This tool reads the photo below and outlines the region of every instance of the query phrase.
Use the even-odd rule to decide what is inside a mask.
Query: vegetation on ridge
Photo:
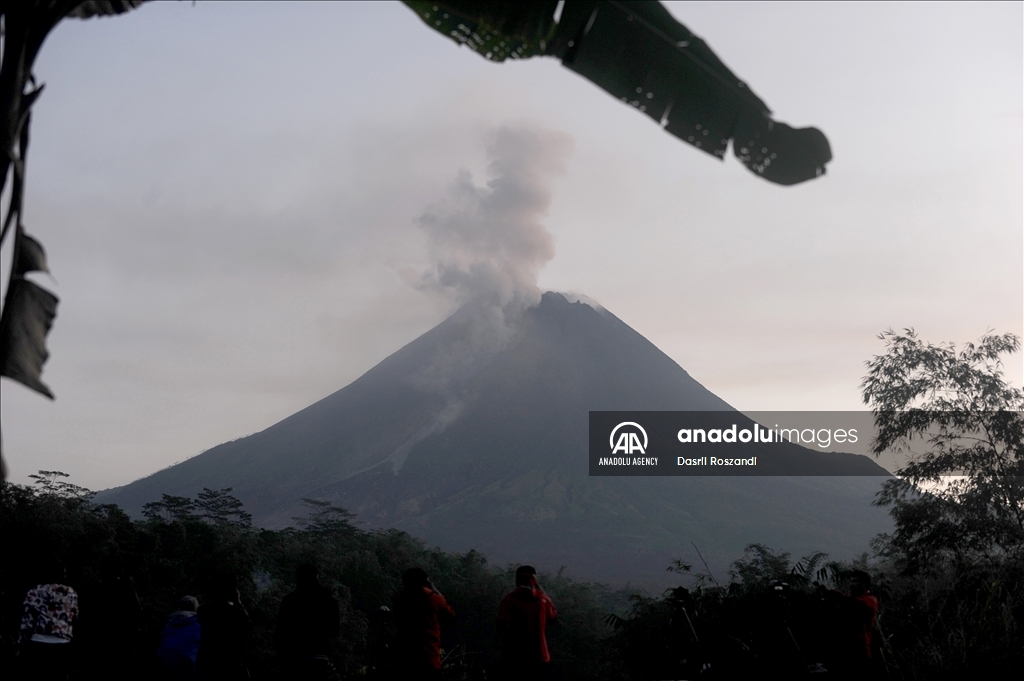
[[[513,586],[513,567],[495,567],[476,551],[460,554],[430,549],[401,531],[367,532],[355,526],[343,509],[313,502],[301,528],[276,531],[251,528],[241,515],[215,514],[200,506],[204,499],[187,500],[198,509],[182,513],[183,499],[168,497],[152,506],[147,520],[133,521],[116,507],[90,504],[87,493],[50,472],[40,475],[33,488],[4,483],[0,496],[0,518],[9,550],[0,570],[0,665],[13,664],[22,599],[48,561],[62,559],[68,570],[68,581],[80,592],[82,612],[75,636],[80,670],[104,669],[113,654],[140,670],[152,669],[160,630],[182,594],[203,595],[210,577],[228,572],[238,575],[242,599],[253,625],[249,660],[254,679],[278,679],[272,642],[281,597],[293,589],[296,565],[313,560],[342,606],[342,631],[331,654],[340,678],[386,678],[390,631],[378,608],[390,604],[404,570],[414,564],[425,568],[459,615],[456,624],[445,632],[446,679],[488,679],[498,663],[495,615],[500,598]],[[658,595],[614,591],[600,584],[578,582],[562,574],[541,575],[541,582],[559,608],[559,623],[548,630],[553,659],[560,679],[649,679],[692,670],[693,663],[718,669],[717,679],[762,671],[801,671],[808,663],[826,661],[835,631],[813,581],[841,589],[854,568],[870,571],[882,606],[876,637],[880,668],[892,678],[947,678],[981,670],[996,672],[1020,666],[1024,594],[1024,563],[1011,557],[966,569],[951,563],[935,563],[928,572],[900,573],[897,558],[836,562],[819,553],[794,562],[789,554],[754,544],[734,564],[728,584],[679,561],[670,568],[689,584]],[[228,491],[205,491],[205,499],[216,498],[222,509],[232,499]],[[120,590],[138,598],[135,610],[114,595]]]
[[[1000,355],[1020,349],[1016,336],[989,336],[963,349],[925,344],[909,331],[883,334],[887,353],[871,359],[863,393],[881,428],[875,447],[926,445],[924,452],[880,493],[877,503],[890,506],[897,530],[876,540],[876,555],[838,563],[819,551],[794,562],[789,554],[753,543],[734,564],[727,584],[679,559],[668,568],[687,584],[656,595],[623,592],[557,575],[541,575],[541,582],[560,610],[559,623],[548,631],[557,679],[747,678],[768,673],[798,676],[833,662],[841,631],[826,587],[843,590],[858,571],[869,573],[880,607],[872,638],[872,671],[878,678],[937,679],[1003,675],[1024,665],[1024,563],[1021,492],[1024,446],[1021,391],[1002,380]],[[234,573],[253,626],[248,660],[255,679],[279,678],[272,647],[280,599],[294,587],[295,567],[313,561],[341,604],[342,628],[331,655],[341,678],[387,678],[391,632],[379,608],[390,603],[406,567],[424,567],[458,613],[457,624],[444,632],[445,679],[491,679],[498,663],[495,618],[499,600],[512,587],[512,568],[494,567],[477,551],[461,554],[432,550],[402,531],[362,531],[348,512],[323,501],[306,500],[307,514],[285,531],[257,529],[230,489],[203,489],[194,498],[166,496],[145,506],[145,520],[132,520],[116,506],[93,504],[89,491],[68,482],[60,471],[40,471],[32,487],[3,483],[0,489],[0,521],[7,551],[0,567],[0,666],[12,667],[22,599],[54,560],[66,565],[68,581],[81,595],[81,615],[73,638],[80,671],[107,670],[113,658],[129,663],[136,674],[150,671],[161,626],[183,594],[203,596],[215,575]]]

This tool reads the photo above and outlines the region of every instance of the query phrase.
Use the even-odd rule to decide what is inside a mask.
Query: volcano
[[[691,556],[696,545],[715,571],[721,571],[752,542],[802,555],[820,549],[839,559],[867,551],[869,539],[891,526],[884,511],[869,505],[882,480],[876,465],[865,457],[835,454],[834,477],[588,477],[588,415],[590,411],[733,411],[732,407],[701,385],[669,357],[603,307],[551,291],[512,321],[490,318],[479,308],[467,306],[378,364],[348,386],[263,431],[222,445],[129,485],[101,493],[96,501],[118,504],[133,514],[164,493],[192,497],[200,488],[232,488],[259,525],[281,529],[303,514],[302,498],[326,499],[355,513],[365,528],[398,528],[446,550],[479,550],[496,563],[527,562],[552,571],[566,565],[568,573],[579,578],[664,585],[672,558]]]

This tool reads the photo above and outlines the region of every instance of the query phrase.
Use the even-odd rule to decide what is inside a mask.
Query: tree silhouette
[[[921,341],[912,328],[901,334],[889,330],[879,336],[886,343],[886,352],[867,362],[869,371],[862,383],[863,401],[873,409],[878,434],[870,449],[876,455],[891,448],[907,451],[923,445],[924,449],[883,486],[876,503],[890,507],[896,526],[893,536],[885,536],[878,547],[901,561],[908,572],[938,566],[947,558],[959,566],[978,560],[999,560],[1024,554],[1024,393],[1004,380],[1000,356],[1020,350],[1020,339],[1012,334],[988,334],[958,350],[953,344],[935,345]]]
[[[195,501],[186,497],[163,494],[160,501],[147,502],[142,509],[143,516],[151,520],[158,520],[170,522],[194,519],[196,507]]]
[[[215,525],[232,525],[237,527],[246,528],[251,526],[251,514],[243,509],[243,503],[235,497],[229,494],[233,490],[230,487],[218,490],[213,490],[204,487],[197,495],[195,506],[199,517]]]

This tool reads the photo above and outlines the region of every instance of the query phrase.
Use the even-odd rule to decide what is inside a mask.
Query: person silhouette
[[[394,597],[393,610],[397,625],[396,651],[397,656],[395,668],[399,679],[441,680],[442,676],[441,641],[441,626],[455,621],[455,613],[444,597],[434,586],[424,570],[415,567],[407,570],[403,575],[401,591]]]
[[[143,614],[141,604],[132,578],[121,556],[115,554],[106,556],[101,566],[101,581],[92,589],[83,591],[81,600],[83,608],[82,629],[80,642],[83,649],[87,649],[91,668],[88,673],[102,676],[109,681],[133,681],[138,678],[139,670],[143,663]]]
[[[71,665],[71,643],[74,624],[79,614],[78,596],[75,590],[66,584],[66,570],[63,564],[56,560],[46,567],[43,581],[28,591],[23,603],[19,637],[22,659],[22,668],[26,678],[43,681],[66,681]]]
[[[879,608],[878,599],[871,592],[871,577],[866,571],[855,570],[850,573],[849,594],[818,587],[830,610],[834,634],[831,643],[832,663],[829,669],[837,678],[850,680],[869,678],[871,674],[872,658],[873,631]]]
[[[553,603],[537,582],[535,569],[527,564],[518,568],[515,576],[516,588],[500,602],[497,620],[501,656],[506,678],[510,681],[530,681],[547,678],[551,658],[546,639],[546,625],[557,620],[557,612]]]
[[[170,615],[163,629],[157,655],[165,679],[177,681],[191,680],[196,678],[196,664],[201,635],[201,629],[197,615],[198,601],[194,596],[185,595],[178,603],[177,610]]]
[[[215,576],[210,582],[209,597],[198,609],[197,616],[200,627],[200,640],[197,658],[197,678],[201,681],[233,681],[246,680],[251,678],[244,660],[250,632],[250,623],[248,614],[241,604],[235,576],[230,574]]]
[[[308,562],[298,566],[296,573],[296,589],[282,599],[275,636],[275,644],[281,667],[288,679],[316,679],[327,678],[333,669],[330,659],[331,644],[340,632],[340,605],[328,589],[318,583],[318,569]]]

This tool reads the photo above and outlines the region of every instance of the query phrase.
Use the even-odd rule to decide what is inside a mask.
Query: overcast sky
[[[672,3],[669,8],[774,110],[777,120],[823,129],[835,154],[825,177],[794,187],[776,187],[750,174],[730,155],[723,164],[664,133],[656,124],[550,59],[493,64],[429,30],[413,12],[400,4],[151,3],[123,17],[62,22],[45,42],[34,73],[47,86],[33,113],[25,225],[47,248],[54,279],[37,279],[61,298],[43,378],[58,397],[54,403],[5,378],[2,385],[3,446],[14,482],[41,468],[67,471],[75,482],[96,489],[123,484],[224,442],[263,429],[345,385],[450,314],[458,300],[415,284],[430,267],[430,246],[420,218],[447,195],[462,170],[479,186],[486,181],[487,147],[501,125],[545,130],[565,145],[564,172],[552,175],[546,225],[555,253],[540,274],[540,288],[585,293],[632,326],[728,403],[742,410],[858,410],[863,362],[883,350],[875,335],[888,327],[916,327],[925,340],[964,343],[988,330],[1024,332],[1024,219],[1022,215],[1022,4]],[[1022,385],[1019,355],[1006,366],[1015,385]],[[9,243],[2,254],[4,286],[9,269]]]

